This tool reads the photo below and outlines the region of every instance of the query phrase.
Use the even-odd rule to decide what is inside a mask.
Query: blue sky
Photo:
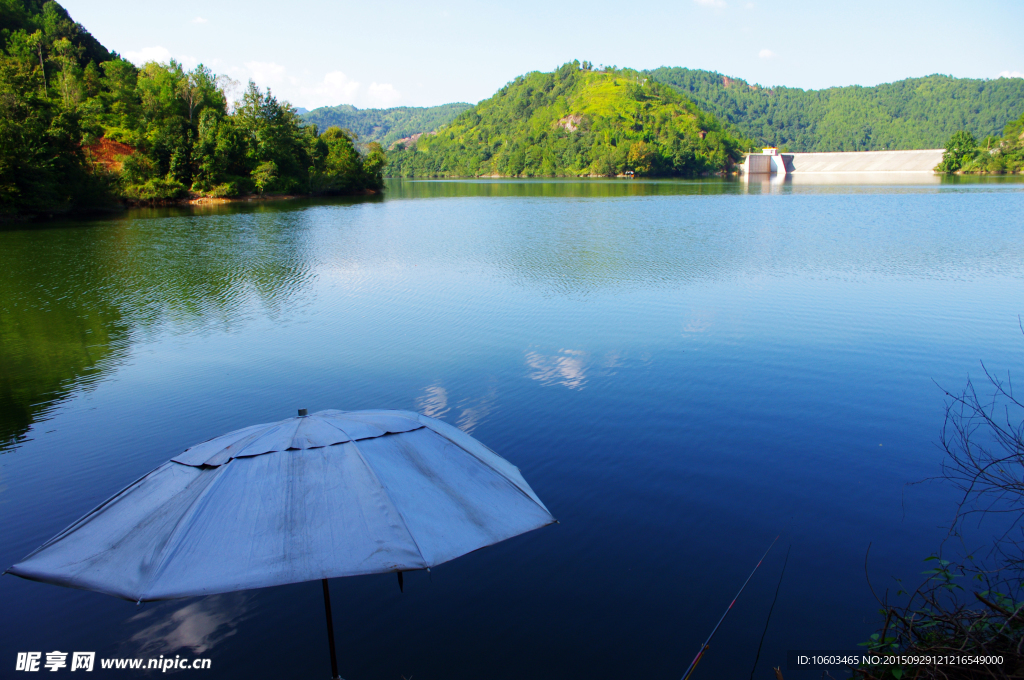
[[[761,84],[813,88],[855,84],[868,85],[935,73],[974,78],[1024,77],[1024,44],[1019,35],[1024,23],[1024,3],[1019,0],[930,1],[680,0],[673,2],[566,2],[523,0],[499,4],[467,1],[350,3],[313,0],[280,1],[143,3],[124,0],[61,0],[71,15],[109,48],[134,61],[177,59],[190,67],[200,62],[244,84],[250,78],[296,106],[311,107],[349,103],[358,106],[432,105],[455,101],[478,102],[521,73],[552,68],[572,59],[644,69],[665,65],[708,69]]]

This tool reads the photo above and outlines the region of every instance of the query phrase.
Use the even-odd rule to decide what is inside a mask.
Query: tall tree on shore
[[[192,71],[185,73],[178,83],[178,94],[187,105],[189,116],[189,123],[193,123],[193,118],[198,109],[209,100],[218,100],[223,99],[223,94],[217,89],[217,80],[215,74],[202,64],[198,64]]]

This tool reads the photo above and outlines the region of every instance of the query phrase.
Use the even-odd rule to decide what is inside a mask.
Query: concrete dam
[[[868,173],[934,173],[934,168],[942,161],[943,149],[888,151],[838,152],[780,153],[777,149],[767,148],[760,154],[749,154],[739,168],[741,173],[752,175],[764,174],[789,175]]]

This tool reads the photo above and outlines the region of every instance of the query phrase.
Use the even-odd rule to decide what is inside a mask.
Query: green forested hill
[[[302,125],[295,109],[249,82],[240,101],[230,108],[224,92],[224,80],[201,64],[189,72],[173,60],[166,64],[151,62],[139,68],[104,48],[55,1],[0,0],[0,217],[47,214],[111,205],[118,199],[149,201],[176,200],[192,195],[229,196],[251,192],[341,193],[380,188],[384,154],[379,145],[370,144],[365,155],[358,153],[349,134],[337,127],[320,132],[316,125]]]
[[[377,142],[386,147],[400,139],[419,133],[429,133],[455,119],[458,115],[473,105],[466,103],[451,103],[432,107],[397,107],[385,109],[359,109],[350,105],[343,105],[332,107],[320,107],[301,115],[303,119],[317,125],[322,129],[334,126],[349,130],[357,135],[361,143]]]
[[[0,0],[0,48],[6,48],[11,35],[21,30],[30,35],[37,31],[47,35],[61,35],[69,39],[74,46],[80,50],[85,61],[99,63],[109,60],[114,56],[101,44],[80,24],[73,22],[62,6],[57,3],[44,0]]]
[[[517,78],[491,97],[461,114],[451,124],[421,138],[407,149],[398,147],[389,153],[385,173],[394,177],[500,175],[505,176],[613,175],[632,170],[637,174],[689,176],[723,170],[737,159],[747,143],[726,132],[719,121],[674,91],[631,70],[594,70],[589,63],[571,62],[550,73],[533,72]]]
[[[839,151],[941,148],[956,131],[967,130],[979,138],[1000,134],[1007,123],[1024,113],[1024,78],[1004,78],[992,80],[954,78],[942,75],[913,78],[871,87],[852,86],[815,90],[781,87],[766,88],[710,71],[663,67],[646,73],[649,77],[672,87],[724,121],[734,130],[763,144],[783,147],[791,151]]]

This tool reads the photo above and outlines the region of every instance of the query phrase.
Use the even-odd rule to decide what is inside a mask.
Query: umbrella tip
[[[304,417],[308,415],[308,410],[303,408],[304,409],[298,409],[298,416],[300,417]]]

